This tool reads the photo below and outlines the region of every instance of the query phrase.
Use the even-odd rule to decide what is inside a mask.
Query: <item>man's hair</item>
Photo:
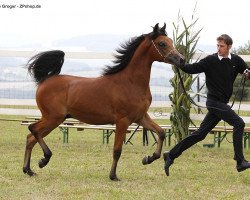
[[[233,44],[233,40],[232,39],[229,35],[225,34],[220,35],[218,38],[217,36],[217,41],[223,41],[228,45],[232,45]]]

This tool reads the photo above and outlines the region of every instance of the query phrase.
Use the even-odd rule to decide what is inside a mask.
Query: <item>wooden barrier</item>
[[[109,139],[112,133],[115,132],[115,126],[113,125],[93,125],[85,124],[73,119],[68,119],[58,126],[58,127],[63,134],[63,141],[64,143],[68,143],[69,137],[69,129],[74,128],[78,130],[76,131],[81,131],[89,129],[96,130],[101,130],[103,133],[103,144],[107,143],[108,144],[109,143]],[[127,132],[131,134],[130,135],[128,139],[124,141],[125,144],[129,144],[127,143],[133,144],[131,140],[135,133],[139,131],[143,131],[143,145],[148,145],[148,131],[144,130],[141,126],[136,125],[132,125],[128,127]],[[27,125],[27,126],[35,122],[40,118],[37,117],[27,117],[27,118],[21,121],[21,125]],[[157,141],[153,132],[151,132],[151,134],[154,140],[154,145],[156,142]]]
[[[229,133],[232,134],[233,132],[233,127],[231,126],[216,126],[215,128],[210,131],[210,133],[214,135],[214,139],[213,144],[204,145],[210,147],[215,147],[217,144],[217,147],[221,147],[220,146],[223,140],[227,137]],[[250,148],[250,127],[246,127],[244,128],[243,139],[243,143],[245,149],[247,147]],[[198,129],[200,127],[191,127],[190,126],[189,131],[192,132]]]
[[[60,130],[63,134],[63,142],[68,144],[69,136],[69,129],[74,128],[78,130],[78,131],[82,131],[88,129],[97,130],[101,130],[103,134],[102,142],[107,144],[109,143],[109,139],[112,133],[115,132],[115,125],[91,125],[82,123],[77,120],[72,119],[68,119],[58,126]],[[136,132],[142,131],[143,135],[143,146],[149,146],[148,138],[150,133],[153,138],[153,146],[157,141],[156,137],[154,132],[149,131],[138,125],[133,124],[127,128],[127,132],[130,133],[129,138],[123,142],[126,144],[133,144],[131,140]],[[213,144],[207,144],[208,147],[216,147],[214,146],[220,147],[222,141],[226,138],[228,134],[233,132],[233,127],[229,126],[216,126],[210,133],[214,135],[214,139]],[[174,133],[173,133],[171,125],[160,125],[166,133],[165,145],[171,146],[171,138]],[[244,132],[243,138],[243,142],[244,148],[250,147],[250,127],[245,127]],[[37,121],[40,117],[28,117],[21,121],[21,125],[29,125]],[[193,132],[200,127],[189,126],[189,133]]]

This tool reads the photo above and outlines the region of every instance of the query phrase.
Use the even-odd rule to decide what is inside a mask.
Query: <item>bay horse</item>
[[[118,49],[113,65],[105,66],[103,73],[100,77],[92,78],[81,77],[66,75],[59,75],[64,61],[65,52],[58,50],[53,50],[40,53],[32,57],[27,64],[28,69],[38,85],[36,93],[36,101],[42,115],[40,120],[28,126],[30,132],[27,136],[27,140],[24,159],[23,172],[30,176],[37,175],[30,168],[31,155],[34,145],[38,142],[42,149],[45,156],[39,162],[40,169],[47,165],[53,153],[46,144],[43,138],[62,123],[66,118],[71,117],[85,123],[98,125],[107,124],[115,124],[116,126],[113,150],[113,160],[109,176],[110,180],[119,181],[116,172],[118,161],[121,155],[123,142],[129,125],[136,123],[149,130],[153,131],[158,134],[157,146],[155,151],[152,156],[147,156],[143,158],[143,164],[149,164],[160,157],[163,143],[165,136],[164,130],[151,119],[147,112],[152,100],[149,83],[152,63],[156,61],[168,63],[179,66],[185,63],[183,56],[173,47],[173,42],[167,35],[165,30],[166,24],[160,28],[157,23],[153,28],[153,32],[132,38]]]

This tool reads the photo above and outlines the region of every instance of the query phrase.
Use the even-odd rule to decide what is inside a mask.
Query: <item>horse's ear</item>
[[[161,33],[165,33],[166,31],[165,32],[166,27],[166,23],[164,23],[164,25],[160,30]]]
[[[158,23],[154,26],[153,31],[154,33],[158,33],[159,31],[159,23]]]

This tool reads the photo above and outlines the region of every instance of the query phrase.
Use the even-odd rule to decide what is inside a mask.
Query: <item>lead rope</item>
[[[246,78],[247,77],[243,76],[242,77],[241,83],[242,85],[241,98],[240,98],[238,110],[238,116],[239,114],[240,108],[243,97],[244,91],[245,86]]]
[[[224,112],[228,110],[221,109],[216,107],[210,106],[202,106],[197,104],[188,94],[185,89],[183,81],[178,67],[176,67],[176,70],[180,80],[181,85],[183,89],[183,91],[187,97],[190,102],[191,103],[196,106],[200,108],[204,108],[208,109],[206,108],[211,108],[219,110]]]
[[[236,93],[235,96],[234,100],[231,107],[232,107],[235,101],[237,95],[239,91],[241,86],[242,86],[242,89],[239,103],[238,112],[237,110],[238,115],[239,115],[241,103],[243,98],[244,91],[245,85],[246,77],[242,76],[242,77],[239,88]],[[225,121],[224,122],[224,125],[225,135],[227,132]],[[229,141],[229,138],[228,140],[227,136],[226,134],[226,139],[228,143],[233,143],[233,141]]]
[[[197,104],[187,93],[185,89],[183,81],[178,67],[175,67],[180,80],[181,85],[185,94],[190,102],[192,104],[200,108],[207,108],[205,109],[211,108],[219,110],[224,112],[228,110],[226,110],[211,106],[202,106]],[[242,85],[242,90],[240,99],[239,103],[238,112],[238,116],[239,114],[240,108],[243,97],[244,90],[246,78],[243,74],[242,77],[240,85],[236,93],[235,92],[235,96],[231,106],[229,107],[232,108],[235,102],[235,100],[239,91]],[[159,55],[163,57],[164,61],[165,61],[167,57],[174,49],[172,49],[169,53],[164,56],[162,54],[156,46],[153,40],[152,41],[153,45],[159,54]],[[225,121],[224,122],[224,129],[225,135],[227,131]],[[226,136],[225,136],[227,141],[230,143],[234,143],[233,142],[228,140]],[[162,112],[159,112],[159,115],[163,116]]]
[[[183,81],[178,67],[176,67],[176,70],[180,80],[180,82],[185,94],[188,98],[191,103],[196,106],[202,108],[207,108],[205,109],[209,108],[218,109],[216,110],[224,111],[224,112],[228,110],[221,109],[216,107],[210,106],[202,106],[197,104],[187,93],[185,89]],[[243,74],[241,80],[240,85],[236,93],[235,94],[234,100],[233,101],[230,107],[231,108],[232,108],[234,104],[239,91],[240,91],[241,87],[242,87],[241,95],[239,104],[238,113],[239,115],[239,112],[241,104],[243,97],[244,90],[246,78]]]
[[[200,108],[207,108],[205,109],[209,108],[207,106],[202,106],[197,104],[187,93],[185,89],[183,81],[178,67],[176,67],[176,70],[180,80],[181,85],[185,94],[190,102],[192,104]],[[151,40],[152,43],[154,47],[157,51],[160,56],[163,57],[164,61],[165,61],[168,56],[169,56],[171,52],[175,50],[176,49],[173,49],[165,55],[164,56],[156,46],[153,40]],[[210,109],[211,108],[216,109],[221,111],[225,111],[223,112],[227,111],[216,107],[209,106]]]
[[[183,89],[183,91],[187,97],[191,104],[192,104],[200,108],[207,108],[205,109],[210,108],[215,109],[225,112],[228,110],[221,109],[216,107],[210,106],[202,106],[197,104],[187,93],[185,89],[183,81],[178,67],[175,67],[180,80],[181,85]],[[162,54],[158,48],[156,46],[153,40],[151,40],[155,49],[156,49],[160,56],[163,57],[164,61],[165,61],[169,54],[174,50],[176,49],[173,49],[164,56]],[[242,76],[241,84],[243,79],[244,79],[243,84],[243,88],[244,89],[245,82],[245,78],[243,77]],[[231,106],[230,107],[232,108],[234,104],[236,98],[236,94],[235,97]],[[242,90],[241,101],[243,97],[243,90]],[[240,110],[240,106],[241,102],[240,100],[239,108]],[[238,91],[235,93],[237,94],[239,90],[238,88]]]
[[[184,87],[184,85],[179,69],[176,67],[177,72],[180,80],[180,82],[185,94],[188,98],[191,103],[201,108],[212,108],[222,111],[227,111],[219,108],[218,108],[210,106],[205,106],[207,107],[199,105],[195,102],[193,100],[187,93]],[[235,92],[235,96],[231,106],[230,107],[232,108],[235,102],[235,100],[242,85],[241,97],[240,98],[238,110],[238,114],[239,114],[241,102],[242,102],[244,90],[246,78],[243,74],[241,80],[240,85],[236,93]],[[227,134],[226,122],[224,120],[224,133]],[[228,140],[227,135],[225,137],[228,142],[229,143],[233,143],[233,142]]]

